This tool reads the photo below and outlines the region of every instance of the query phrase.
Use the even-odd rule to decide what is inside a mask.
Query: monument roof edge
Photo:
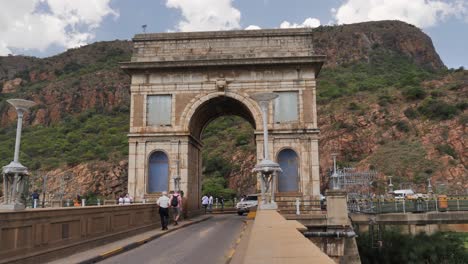
[[[226,59],[208,59],[204,60],[200,59],[188,60],[160,61],[139,61],[121,62],[120,65],[122,69],[127,70],[166,68],[196,67],[224,66],[263,65],[274,65],[297,64],[318,64],[321,66],[325,62],[326,56],[324,55],[310,55],[312,56],[290,57],[276,57],[254,58]]]
[[[290,29],[269,29],[247,30],[238,30],[216,31],[181,32],[153,33],[137,34],[131,39],[135,42],[157,40],[168,40],[199,39],[227,38],[252,37],[262,37],[283,36],[287,36],[308,35],[312,34],[313,30],[312,28],[294,28]]]

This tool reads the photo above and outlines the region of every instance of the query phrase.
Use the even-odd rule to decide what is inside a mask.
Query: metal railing
[[[433,198],[427,199],[420,198],[416,199],[352,199],[348,200],[348,211],[354,213],[370,213],[374,214],[395,213],[413,213],[453,211],[468,211],[468,197],[457,196],[440,199]]]
[[[63,200],[55,199],[45,200],[44,204],[44,208],[51,208],[72,207],[93,206],[114,205],[118,205],[118,200],[107,200],[95,199],[87,201],[86,199],[83,199],[79,202],[75,200],[67,199],[61,199]],[[42,200],[36,200],[36,204],[33,199],[29,199],[26,204],[26,208],[42,208]],[[154,203],[157,201],[153,200],[148,200],[143,201],[135,201],[130,204],[135,204]]]

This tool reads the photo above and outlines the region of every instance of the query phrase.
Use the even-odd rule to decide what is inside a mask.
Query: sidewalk
[[[168,231],[161,231],[160,228],[123,239],[110,243],[104,245],[94,249],[86,250],[70,256],[52,261],[47,263],[53,264],[72,263],[78,263],[82,264],[89,263],[94,263],[137,247],[150,241],[185,227],[207,220],[213,216],[203,215],[179,222],[179,226],[170,226]]]

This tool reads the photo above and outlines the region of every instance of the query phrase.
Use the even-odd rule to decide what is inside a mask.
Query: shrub
[[[393,98],[391,96],[387,95],[380,95],[378,98],[378,104],[381,106],[385,106],[393,102]]]
[[[407,118],[411,119],[415,119],[418,115],[418,113],[415,109],[411,108],[407,108],[404,112],[404,114]]]
[[[423,89],[419,87],[415,87],[411,86],[412,87],[406,87],[403,91],[402,93],[404,97],[408,100],[418,100],[423,99],[425,98],[427,94],[426,93]]]
[[[430,119],[439,120],[451,119],[453,117],[458,114],[458,109],[454,106],[447,103],[441,100],[434,99],[430,98],[432,99],[426,100],[418,107],[418,112]]]
[[[424,233],[420,233],[414,236],[406,234],[402,234],[393,228],[392,230],[386,230],[382,232],[383,247],[379,248],[373,247],[372,238],[368,233],[361,233],[356,239],[361,260],[363,264],[370,263],[382,263],[386,264],[397,263],[439,263],[443,264],[458,263],[465,263],[468,258],[468,252],[464,246],[468,239],[467,235],[463,233],[454,233],[450,232],[442,233],[436,233],[432,235],[428,235]]]
[[[435,148],[442,154],[446,154],[451,156],[456,159],[458,158],[457,154],[453,148],[448,144],[441,144],[443,145],[439,145]]]
[[[404,121],[405,120],[400,120],[395,123],[396,128],[400,131],[403,132],[409,132],[410,130],[408,122]]]

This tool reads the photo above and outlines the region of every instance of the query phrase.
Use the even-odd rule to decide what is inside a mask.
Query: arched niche
[[[290,149],[284,149],[279,152],[278,157],[278,162],[282,170],[282,171],[278,176],[278,192],[299,192],[299,158],[297,154],[294,150]]]
[[[156,151],[151,154],[149,159],[148,174],[148,186],[147,184],[148,193],[155,193],[165,191],[167,191],[169,187],[169,161],[168,157],[165,152],[160,151]]]

